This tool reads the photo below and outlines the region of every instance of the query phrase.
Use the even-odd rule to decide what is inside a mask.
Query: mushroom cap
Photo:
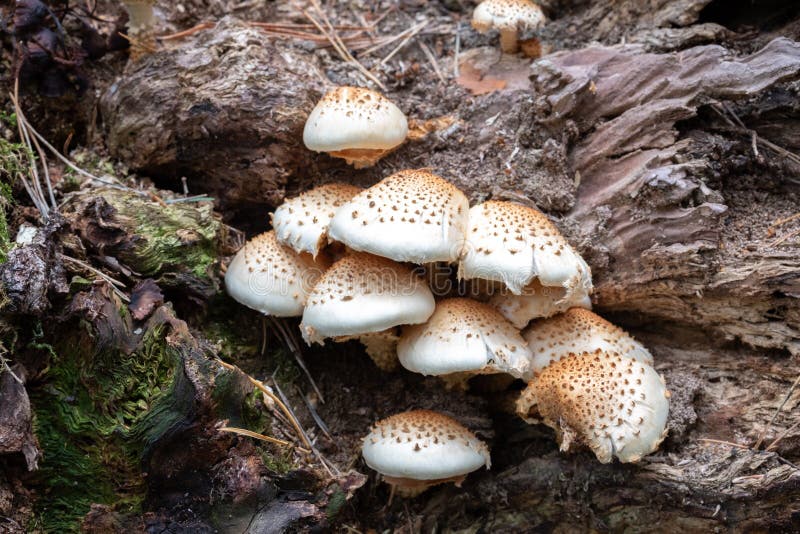
[[[529,378],[531,354],[520,334],[501,314],[487,304],[465,298],[452,298],[439,301],[433,314],[425,324],[404,327],[397,350],[399,361],[406,369],[426,375],[443,375],[460,372],[490,373],[507,373],[518,378]]]
[[[571,354],[549,365],[531,381],[517,402],[517,413],[527,421],[534,405],[546,424],[561,434],[561,450],[568,450],[573,441],[589,446],[602,463],[609,463],[615,455],[621,462],[636,462],[644,456],[656,450],[665,437],[669,403],[669,395],[663,379],[651,366],[616,353],[598,351]]]
[[[469,226],[458,274],[462,278],[480,278],[502,282],[515,294],[521,294],[524,288],[535,278],[544,286],[560,286],[566,288],[569,299],[576,292],[588,294],[592,291],[591,272],[586,263],[569,244],[550,220],[538,210],[510,202],[500,201],[489,201],[471,208],[469,214]]]
[[[226,290],[231,297],[248,307],[267,315],[282,317],[300,316],[308,294],[327,266],[324,261],[315,262],[310,256],[299,254],[278,242],[272,230],[255,237],[246,243],[237,253],[228,267],[225,276]]]
[[[491,463],[488,447],[470,431],[455,420],[442,414],[425,410],[415,410],[398,414],[377,422],[363,441],[362,454],[368,466],[385,476],[407,478],[417,480],[438,480],[467,474],[483,466],[490,467]]]
[[[543,12],[539,6],[529,0],[485,0],[474,9],[472,19],[472,26],[482,34],[493,28],[500,30],[510,30],[535,29],[543,25],[546,20]]]
[[[328,91],[311,112],[305,124],[303,138],[305,146],[311,150],[319,152],[330,152],[351,149],[390,149],[402,143],[406,138],[408,131],[407,119],[401,110],[381,94],[371,90],[362,88],[342,86]]]
[[[391,175],[357,195],[337,211],[330,225],[329,234],[331,238],[342,242],[355,250],[363,251],[400,261],[423,263],[438,261],[457,261],[463,246],[469,210],[468,199],[458,188],[438,176],[423,170],[404,170]]]
[[[347,184],[333,183],[319,186],[302,193],[298,196],[287,200],[276,209],[272,216],[272,223],[278,240],[298,252],[307,252],[316,257],[319,252],[327,243],[327,235],[330,222],[336,210],[360,192],[362,188]]]
[[[526,327],[530,321],[534,319],[550,317],[556,314],[564,312],[572,307],[579,307],[591,309],[591,298],[579,288],[569,296],[563,287],[546,287],[541,285],[537,279],[524,288],[521,295],[515,295],[507,291],[502,291],[493,295],[488,302],[517,328],[522,329]]]
[[[538,372],[571,353],[593,352],[598,349],[605,352],[614,353],[653,366],[653,358],[649,351],[625,331],[592,312],[582,308],[571,308],[564,313],[550,318],[537,321],[524,331],[523,335],[532,354],[533,371]]]
[[[321,342],[324,338],[357,335],[382,331],[401,324],[413,324],[425,322],[434,311],[435,305],[433,295],[423,279],[407,267],[387,259],[362,253],[351,253],[333,264],[318,281],[308,296],[300,327],[307,342]]]

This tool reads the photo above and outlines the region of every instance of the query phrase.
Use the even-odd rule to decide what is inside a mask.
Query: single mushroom
[[[398,414],[377,422],[363,441],[362,455],[368,466],[381,474],[384,481],[392,486],[392,491],[404,497],[413,497],[435,485],[452,482],[459,487],[469,473],[484,466],[489,470],[491,463],[488,447],[470,431],[452,418],[436,412],[425,410],[415,410]]]
[[[328,228],[331,220],[336,210],[360,192],[362,188],[347,184],[333,183],[319,186],[286,201],[278,207],[272,215],[272,224],[279,241],[290,247],[299,253],[304,252],[308,253],[315,257],[328,243]]]
[[[667,434],[666,427],[670,395],[661,376],[650,365],[616,353],[598,349],[594,352],[572,353],[550,364],[534,377],[517,401],[517,414],[528,422],[539,422],[539,417],[547,425],[556,430],[562,451],[567,451],[573,443],[587,445],[602,463],[609,463],[615,456],[622,462],[637,462],[644,456],[656,450]]]
[[[404,327],[397,349],[397,355],[402,366],[409,370],[426,375],[448,375],[455,380],[445,381],[450,385],[464,385],[469,377],[479,374],[492,374],[505,373],[517,378],[529,379],[531,375],[531,354],[518,330],[511,325],[500,313],[487,304],[465,298],[452,298],[439,301],[433,314],[425,324]]]
[[[424,323],[433,312],[435,305],[433,295],[423,279],[407,267],[387,259],[363,253],[351,253],[334,263],[318,281],[308,296],[301,324],[302,335],[309,344],[313,342],[322,343],[325,338],[332,338],[337,342],[359,337],[367,347],[368,353],[379,367],[388,371],[396,365],[395,345],[397,338],[392,329],[398,325]]]
[[[535,278],[544,287],[563,287],[566,291],[564,298],[571,300],[575,294],[580,298],[592,292],[591,272],[587,264],[569,244],[550,220],[538,210],[510,202],[500,201],[489,201],[471,208],[469,214],[469,228],[459,268],[459,277],[468,279],[479,278],[503,282],[513,294],[519,295]]]
[[[402,111],[394,104],[378,92],[367,89],[354,87],[342,86],[333,89],[326,93],[311,112],[304,127],[303,138],[306,147],[317,152],[326,152],[335,157],[342,158],[357,169],[372,166],[382,157],[404,142],[408,134],[408,122]]]
[[[458,260],[463,246],[469,210],[468,200],[463,192],[442,178],[424,170],[403,170],[392,175],[360,193],[337,211],[330,225],[329,236],[355,250],[367,252],[402,262],[427,263],[439,261],[453,262]]]
[[[571,353],[593,352],[598,349],[605,352],[614,353],[653,366],[653,358],[648,350],[625,331],[592,312],[581,308],[572,308],[562,314],[546,319],[535,321],[522,333],[533,356],[533,371],[538,372]]]
[[[225,276],[225,284],[228,294],[237,301],[264,314],[279,317],[290,317],[302,315],[307,296],[328,265],[322,256],[316,262],[310,255],[297,253],[277,241],[274,231],[269,231],[258,236],[247,242],[237,253],[228,267]]]
[[[537,29],[545,23],[546,18],[540,7],[529,0],[485,0],[474,9],[471,23],[474,29],[481,33],[485,33],[493,29],[499,30],[500,36],[501,49],[504,53],[511,54],[516,53],[519,47],[518,32],[530,29]]]
[[[573,307],[579,307],[591,309],[591,300],[588,294],[579,290],[569,294],[564,287],[550,287],[542,286],[539,280],[535,280],[522,289],[522,294],[515,295],[506,290],[501,290],[492,295],[488,303],[495,308],[517,328],[524,329],[532,319],[546,318],[565,311]]]
[[[155,0],[121,0],[128,14],[128,27],[127,34],[130,44],[131,56],[134,60],[152,51],[155,45],[155,16],[153,7],[156,3]]]

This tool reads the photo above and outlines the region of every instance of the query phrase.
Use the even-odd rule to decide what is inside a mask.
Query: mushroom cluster
[[[308,344],[359,339],[380,369],[391,370],[399,364],[413,372],[441,377],[446,387],[467,387],[469,377],[485,374],[505,375],[528,382],[515,407],[520,417],[530,422],[542,422],[555,429],[563,451],[577,444],[590,448],[601,462],[634,462],[656,449],[665,436],[669,394],[648,350],[626,333],[589,311],[592,282],[590,268],[547,217],[532,207],[492,200],[470,207],[466,194],[444,179],[426,170],[401,170],[365,189],[345,184],[325,184],[286,201],[272,215],[273,230],[250,240],[234,257],[224,277],[229,294],[247,306],[271,316],[301,316],[300,331]],[[403,495],[412,495],[434,484],[462,481],[468,472],[490,464],[487,446],[450,417],[426,411],[400,413],[376,424],[363,443],[363,459]],[[384,97],[369,90],[343,87],[328,93],[310,115],[303,137],[309,147],[343,157],[357,166],[373,161],[401,143],[407,129],[404,115]],[[441,294],[419,271],[434,265],[447,267],[465,285],[480,289],[475,296]]]

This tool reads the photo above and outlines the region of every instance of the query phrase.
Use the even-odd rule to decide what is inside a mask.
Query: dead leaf
[[[408,140],[415,141],[424,138],[430,133],[443,130],[448,128],[456,122],[456,118],[450,115],[446,115],[427,120],[409,119],[409,132],[407,136]]]
[[[484,76],[481,72],[469,63],[463,63],[460,67],[460,74],[456,80],[458,84],[466,88],[475,96],[486,94],[504,89],[508,85],[506,81],[488,76]]]
[[[145,279],[136,285],[131,295],[131,301],[129,305],[129,309],[134,319],[138,320],[142,320],[149,316],[155,308],[164,303],[164,296],[154,280],[150,279]]]

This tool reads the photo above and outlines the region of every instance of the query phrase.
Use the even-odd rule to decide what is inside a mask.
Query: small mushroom
[[[336,342],[368,335],[366,344],[376,364],[387,370],[396,364],[394,346],[397,337],[389,330],[398,325],[424,323],[433,312],[435,305],[433,295],[424,280],[407,267],[387,259],[363,253],[352,253],[334,263],[319,280],[309,294],[300,327],[304,338],[308,343],[317,342],[322,343],[325,338],[333,338]]]
[[[328,227],[335,212],[338,208],[360,192],[362,188],[347,184],[334,183],[319,186],[286,201],[276,209],[272,216],[272,224],[279,241],[290,247],[299,253],[304,252],[309,253],[315,257],[328,242]]]
[[[398,360],[406,369],[426,375],[451,375],[455,373],[466,373],[459,376],[462,381],[472,375],[506,373],[518,378],[531,378],[531,354],[519,331],[488,304],[465,298],[452,298],[439,301],[433,314],[425,324],[404,327],[397,349]]]
[[[278,242],[273,231],[269,231],[258,236],[247,242],[234,257],[227,269],[225,276],[225,284],[228,294],[239,302],[266,315],[281,317],[289,317],[302,315],[307,296],[328,265],[323,257],[315,262],[310,255],[297,253]]]
[[[381,474],[384,481],[392,486],[392,490],[404,497],[414,497],[432,486],[452,482],[459,488],[468,473],[483,467],[490,468],[491,462],[488,447],[470,431],[455,420],[442,414],[425,410],[417,410],[397,414],[376,423],[369,434],[363,439],[362,455],[368,466]]]
[[[303,138],[306,147],[317,152],[326,152],[335,157],[342,158],[357,169],[372,166],[382,157],[404,142],[408,133],[408,125],[406,117],[399,108],[381,94],[368,89],[343,86],[331,90],[319,101],[309,116],[304,127]]]
[[[128,37],[130,42],[131,52],[131,56],[134,60],[151,51],[155,44],[154,28],[155,24],[155,16],[153,7],[157,1],[154,0],[121,0],[128,14]]]
[[[510,54],[516,53],[519,47],[518,32],[528,29],[537,29],[545,23],[546,19],[540,7],[529,0],[485,0],[474,9],[471,24],[479,33],[485,33],[492,29],[497,29],[500,33],[501,50],[505,53]]]
[[[587,445],[602,463],[609,463],[615,456],[622,462],[637,462],[644,456],[655,451],[666,436],[666,427],[670,395],[661,376],[649,365],[613,352],[607,352],[599,349],[593,352],[573,353],[549,365],[531,380],[517,402],[517,414],[528,422],[539,422],[539,416],[545,424],[556,430],[562,451],[567,451],[573,443]]]
[[[591,309],[591,300],[589,295],[580,290],[574,291],[569,296],[563,287],[546,287],[541,285],[537,279],[523,288],[521,295],[515,295],[502,290],[491,297],[488,303],[496,309],[517,328],[524,329],[532,319],[546,318],[565,311],[572,307],[579,307]]]
[[[533,372],[539,372],[554,362],[572,353],[593,352],[598,349],[607,352],[611,352],[653,366],[653,358],[649,351],[625,331],[592,312],[581,308],[572,308],[562,314],[546,319],[535,321],[522,333],[533,356]]]
[[[360,193],[336,212],[329,229],[330,237],[345,244],[354,250],[367,252],[402,262],[427,263],[439,261],[453,262],[458,260],[463,246],[469,210],[468,199],[458,188],[438,176],[423,170],[403,170],[392,175]]]
[[[569,244],[552,222],[538,210],[510,202],[500,201],[489,201],[471,208],[469,214],[469,227],[459,269],[459,277],[468,279],[479,278],[503,282],[513,294],[519,295],[535,278],[544,287],[563,287],[566,291],[565,298],[572,300],[573,295],[583,296],[590,294],[592,289],[591,272],[587,264]]]

